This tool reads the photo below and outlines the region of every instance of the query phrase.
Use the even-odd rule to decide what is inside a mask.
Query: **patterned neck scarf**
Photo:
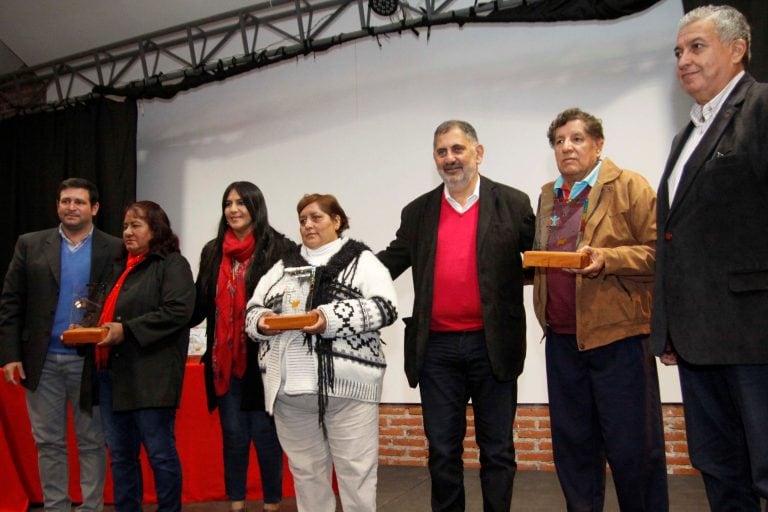
[[[216,311],[215,340],[212,356],[212,363],[215,393],[218,397],[228,393],[232,376],[242,378],[245,373],[247,361],[245,325],[245,312],[247,301],[245,276],[248,268],[253,260],[256,244],[254,236],[250,234],[240,241],[232,230],[228,229],[225,234],[222,249],[222,258],[218,275],[215,301]]]

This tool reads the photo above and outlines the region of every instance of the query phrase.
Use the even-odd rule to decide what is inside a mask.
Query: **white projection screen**
[[[138,198],[154,200],[165,208],[182,243],[182,250],[196,273],[202,244],[215,236],[223,190],[233,180],[250,180],[265,193],[272,225],[299,242],[296,203],[305,192],[334,193],[352,220],[348,236],[362,240],[376,251],[384,248],[395,234],[402,206],[440,183],[431,155],[432,133],[439,122],[456,117],[473,123],[486,150],[480,173],[527,192],[535,209],[541,185],[558,175],[545,129],[558,112],[575,105],[602,119],[606,136],[605,154],[620,166],[642,173],[656,189],[673,135],[685,121],[691,102],[677,87],[672,49],[682,8],[680,0],[666,0],[641,13],[610,22],[453,25],[371,39],[360,40],[178,95],[175,99],[143,101],[139,106],[138,137]],[[531,288],[526,288],[528,351],[524,372],[518,382],[520,403],[547,403],[543,334],[532,313]],[[382,331],[388,363],[383,400],[388,403],[419,403],[419,392],[408,387],[403,369],[401,320]],[[680,402],[676,369],[659,367],[664,402]],[[410,316],[413,298],[410,271],[396,281],[401,316]]]

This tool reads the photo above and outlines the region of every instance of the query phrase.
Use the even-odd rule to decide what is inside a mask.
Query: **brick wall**
[[[427,461],[427,446],[422,421],[420,405],[396,405],[388,404],[380,406],[379,459],[381,465],[406,465],[425,466]],[[547,405],[520,405],[517,410],[514,435],[518,468],[523,470],[554,471],[550,434],[549,409]],[[683,412],[681,405],[663,405],[663,412],[668,474],[692,474],[697,473],[690,465],[687,450]],[[467,434],[464,445],[464,461],[466,467],[479,467],[479,452],[474,437],[473,411],[471,405],[467,410]]]

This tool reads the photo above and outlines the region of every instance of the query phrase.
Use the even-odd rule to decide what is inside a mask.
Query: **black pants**
[[[760,510],[760,497],[768,498],[768,401],[768,365],[692,365],[678,359],[684,405],[689,453],[693,466],[702,472],[710,508],[714,512],[738,511],[747,512]]]
[[[500,382],[493,377],[483,331],[465,333],[431,332],[424,365],[419,383],[425,431],[429,444],[429,467],[432,484],[432,510],[436,512],[461,512],[465,507],[462,453],[466,427],[466,407],[470,397],[473,403],[476,440],[480,450],[480,478],[485,512],[508,512],[511,506],[512,488],[516,468],[512,431],[516,407],[517,390],[516,381]]]
[[[597,512],[603,510],[606,464],[606,458],[611,468],[621,512],[664,512],[668,510],[668,498],[664,441],[657,373],[654,358],[650,355],[645,338],[632,337],[587,351],[578,351],[575,335],[548,333],[546,343],[547,374],[554,459],[559,480],[570,512]]]

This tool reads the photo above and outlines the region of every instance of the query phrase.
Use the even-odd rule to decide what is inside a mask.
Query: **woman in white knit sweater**
[[[274,415],[279,438],[288,458],[294,480],[298,511],[334,512],[336,501],[331,484],[333,466],[336,472],[342,505],[345,512],[367,512],[376,510],[378,450],[378,404],[386,365],[379,334],[381,328],[394,322],[397,317],[394,285],[387,270],[363,243],[339,236],[348,226],[348,218],[333,195],[310,194],[303,197],[297,206],[302,244],[295,254],[284,257],[260,280],[248,305],[246,332],[260,344],[259,361],[264,381],[266,410]],[[278,314],[289,314],[299,304],[318,314],[318,321],[300,330],[274,330],[268,328],[264,318]],[[302,276],[314,274],[312,283]]]

